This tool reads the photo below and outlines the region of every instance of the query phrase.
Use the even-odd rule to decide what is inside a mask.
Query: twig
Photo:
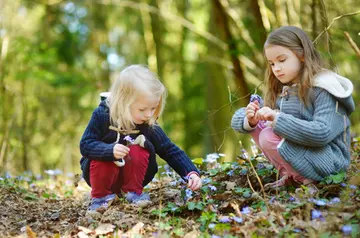
[[[266,200],[265,201],[266,195],[264,188],[264,187],[260,178],[258,175],[258,172],[257,174],[256,170],[253,165],[250,158],[248,158],[249,164],[250,162],[251,168],[252,168],[259,183],[262,190],[263,196],[262,198],[269,211],[270,211],[270,208]],[[252,190],[254,190],[251,185],[251,183],[248,184],[251,186]],[[249,177],[248,180],[250,183]]]
[[[336,17],[332,19],[331,23],[319,34],[313,42],[314,43],[316,43],[319,38],[326,32],[327,32],[335,21],[340,19],[344,17],[356,15],[360,13],[360,11],[356,11],[358,12],[347,13]]]
[[[349,34],[349,33],[345,31],[344,33],[346,37],[354,51],[355,51],[356,55],[360,57],[360,50]]]
[[[250,158],[247,160],[250,162],[251,168],[252,168],[254,172],[256,177],[257,177],[258,180],[263,193],[264,199],[266,196],[266,195],[264,187],[259,176],[258,177],[258,172],[257,174],[256,170],[253,165]]]
[[[259,87],[265,82],[263,81],[259,84],[258,84],[254,90],[246,95],[240,98],[238,98],[234,100],[230,103],[228,103],[213,111],[208,113],[208,116],[203,120],[201,121],[204,122],[209,118],[209,116],[216,114],[219,111],[228,106],[231,105],[236,102],[242,99],[246,98],[252,94],[252,93],[256,92]]]
[[[250,187],[253,193],[257,193],[254,189],[249,178],[249,176],[247,173],[247,180]],[[266,200],[265,199],[265,194],[264,197],[260,196],[259,196],[264,202],[268,210],[269,212],[270,210],[270,208]],[[256,170],[255,173],[257,176]],[[261,182],[260,183],[261,185]]]
[[[247,180],[250,187],[253,193],[257,193],[256,192],[252,186],[251,182],[247,173]]]

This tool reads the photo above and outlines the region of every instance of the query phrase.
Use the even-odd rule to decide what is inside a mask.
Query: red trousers
[[[122,191],[126,193],[127,192],[136,192],[137,194],[141,194],[143,190],[143,184],[146,172],[148,168],[149,163],[149,159],[150,153],[145,149],[138,145],[129,145],[130,150],[129,154],[125,158],[125,166],[119,167],[111,161],[104,161],[92,160],[90,164],[90,181],[92,189],[91,194],[92,198],[98,198],[103,197],[110,194],[118,194]]]

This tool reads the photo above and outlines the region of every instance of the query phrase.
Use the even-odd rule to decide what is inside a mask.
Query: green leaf
[[[202,165],[203,163],[203,158],[196,158],[192,160],[193,163],[198,165]]]
[[[190,210],[194,210],[196,205],[194,202],[188,202],[187,204],[187,208]]]

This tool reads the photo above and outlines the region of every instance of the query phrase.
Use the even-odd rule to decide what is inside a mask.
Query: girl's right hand
[[[128,147],[121,144],[115,144],[115,146],[113,148],[113,152],[115,159],[119,159],[124,158],[127,154],[128,156],[128,154],[130,150]]]
[[[255,117],[256,112],[260,109],[260,106],[258,101],[257,100],[253,102],[250,102],[247,106],[245,110],[246,116],[250,126],[253,127],[255,127],[257,124],[259,120]]]

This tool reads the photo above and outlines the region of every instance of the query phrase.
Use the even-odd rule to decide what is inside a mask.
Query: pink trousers
[[[294,180],[295,182],[303,184],[304,183],[308,183],[310,180],[304,177],[294,170],[293,167],[282,158],[277,149],[278,145],[282,139],[282,138],[274,133],[272,127],[267,127],[261,122],[259,122],[257,127],[250,133],[252,137],[257,145],[262,151],[266,157],[270,162],[279,172],[280,178],[286,175]]]

